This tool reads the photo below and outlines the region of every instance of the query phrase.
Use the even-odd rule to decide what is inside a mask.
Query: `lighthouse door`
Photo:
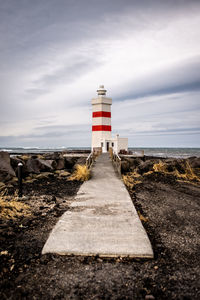
[[[106,143],[107,147],[107,153],[109,150],[109,142]]]

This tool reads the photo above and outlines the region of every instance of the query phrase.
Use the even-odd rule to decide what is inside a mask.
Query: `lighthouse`
[[[93,99],[92,100],[92,150],[100,150],[103,152],[107,152],[112,145],[111,144],[111,138],[112,140],[111,131],[111,111],[112,99],[105,96],[107,91],[105,90],[103,85],[100,85],[99,90],[98,88],[97,93],[98,97]]]
[[[106,95],[106,90],[102,84],[97,91],[97,97],[92,99],[92,151],[97,152],[108,152],[111,147],[117,154],[121,150],[128,151],[128,138],[122,138],[117,134],[115,138],[112,138],[111,116],[111,112],[112,98],[108,98]]]

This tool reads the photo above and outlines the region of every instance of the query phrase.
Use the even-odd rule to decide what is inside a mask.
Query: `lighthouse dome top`
[[[104,89],[104,85],[100,85],[98,90],[97,91],[97,92],[99,96],[106,95],[107,90]]]

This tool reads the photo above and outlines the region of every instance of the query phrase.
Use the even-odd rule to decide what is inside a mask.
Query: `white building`
[[[109,148],[113,148],[116,153],[118,153],[122,150],[128,150],[128,138],[121,138],[117,134],[115,138],[112,138],[111,115],[111,111],[112,99],[105,96],[107,91],[106,91],[102,84],[97,91],[99,97],[92,99],[92,108],[93,112],[92,121],[92,151],[97,151],[108,152]]]

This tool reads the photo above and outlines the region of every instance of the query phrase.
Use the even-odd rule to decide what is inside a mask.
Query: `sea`
[[[144,155],[149,156],[161,157],[165,158],[169,157],[176,158],[186,158],[194,156],[199,157],[200,157],[200,148],[167,148],[157,147],[153,148],[135,147],[129,147],[129,151],[130,150],[136,153],[141,151],[142,150],[144,151]],[[31,147],[0,147],[0,151],[4,151],[8,152],[12,155],[17,154],[31,153],[36,154],[40,153],[57,152],[61,152],[65,150],[69,151],[70,150],[76,150],[74,151],[81,150],[89,150],[92,148],[88,147],[53,147],[49,148]]]

